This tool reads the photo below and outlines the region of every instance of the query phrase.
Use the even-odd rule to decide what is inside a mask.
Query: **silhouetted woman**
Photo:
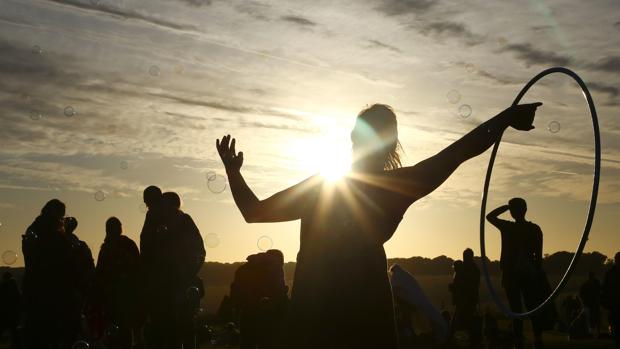
[[[240,171],[243,161],[243,152],[235,152],[235,140],[228,135],[215,143],[226,169],[233,197],[245,220],[250,223],[301,220],[300,244],[292,293],[289,348],[397,348],[397,343],[392,296],[388,279],[386,257],[383,244],[391,238],[408,207],[417,200],[431,193],[449,177],[461,163],[480,154],[490,147],[509,125],[518,130],[529,130],[539,103],[511,107],[476,128],[437,154],[411,167],[401,167],[396,116],[389,106],[377,104],[361,111],[351,134],[353,162],[351,173],[336,183],[325,181],[317,174],[264,200],[259,200],[246,183]]]

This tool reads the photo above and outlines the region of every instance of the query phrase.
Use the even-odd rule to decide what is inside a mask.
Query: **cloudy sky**
[[[524,84],[537,73],[551,66],[565,66],[577,72],[587,82],[599,111],[603,147],[602,180],[597,213],[587,248],[611,255],[620,249],[618,234],[620,199],[620,7],[619,1],[518,1],[504,2],[440,0],[289,1],[149,0],[0,0],[0,250],[20,251],[20,236],[47,200],[55,197],[67,202],[68,214],[79,218],[78,234],[97,253],[104,236],[104,219],[115,214],[123,221],[126,234],[137,241],[144,217],[140,191],[151,183],[182,194],[185,211],[193,216],[208,244],[207,260],[233,262],[270,245],[283,251],[287,260],[294,260],[299,244],[299,223],[245,225],[233,202],[225,181],[214,143],[222,134],[232,134],[245,154],[244,176],[260,197],[265,197],[330,166],[345,163],[350,150],[349,133],[359,109],[376,102],[391,104],[397,112],[405,165],[412,165],[442,149],[476,125],[508,107]],[[578,86],[566,76],[553,76],[545,78],[524,97],[526,101],[543,101],[535,122],[536,129],[528,133],[506,132],[494,171],[489,206],[496,207],[516,195],[529,200],[529,218],[539,224],[545,233],[545,252],[575,249],[584,223],[592,184],[593,136],[588,108]],[[478,225],[481,193],[489,152],[463,165],[439,190],[410,208],[393,239],[385,245],[389,257],[449,255],[456,258],[466,246],[479,252]],[[499,257],[498,232],[489,226],[488,252],[491,258]],[[219,174],[212,182],[207,180],[209,170]]]

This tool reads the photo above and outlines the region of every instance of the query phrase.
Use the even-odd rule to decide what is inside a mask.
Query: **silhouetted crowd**
[[[65,217],[65,204],[57,199],[49,200],[22,237],[22,247],[25,265],[21,293],[10,273],[4,275],[1,288],[2,312],[2,331],[9,329],[13,348],[32,349],[83,349],[92,346],[106,348],[123,348],[142,347],[167,349],[196,348],[195,319],[200,307],[200,300],[204,295],[204,286],[197,273],[205,261],[205,249],[199,230],[190,216],[181,210],[181,200],[178,194],[171,192],[164,193],[157,187],[151,186],[144,190],[144,201],[148,208],[140,238],[140,250],[135,242],[123,234],[122,222],[117,217],[110,217],[105,223],[106,235],[95,264],[89,247],[75,233],[79,221],[73,217]],[[23,330],[18,332],[22,304],[24,313]]]
[[[213,345],[239,346],[243,349],[286,348],[285,340],[290,312],[289,288],[285,282],[283,253],[276,249],[248,256],[247,261],[236,270],[228,295],[222,301],[217,316],[224,325],[219,329],[199,327],[197,320],[204,288],[198,272],[205,260],[205,251],[201,235],[192,218],[181,210],[181,198],[174,192],[163,193],[158,187],[150,186],[144,190],[144,202],[148,209],[140,236],[140,247],[123,233],[122,221],[112,216],[105,223],[105,237],[95,264],[90,249],[75,233],[79,222],[73,217],[65,217],[65,204],[56,199],[48,201],[23,236],[23,250],[25,269],[21,291],[12,275],[6,271],[0,285],[1,331],[8,331],[13,348],[37,349],[42,348],[58,349],[115,348],[197,349],[199,337],[209,339]],[[390,268],[399,343],[400,348],[432,347],[449,344],[465,335],[470,348],[501,348],[508,342],[523,348],[524,341],[522,320],[514,319],[512,333],[501,332],[497,316],[489,310],[481,312],[479,291],[481,275],[472,249],[463,250],[463,259],[453,262],[454,275],[448,288],[452,297],[453,311],[435,309],[413,275],[396,265]],[[492,211],[487,218],[502,232],[502,282],[511,311],[522,312],[522,301],[529,310],[541,303],[551,293],[541,265],[542,233],[536,224],[525,221],[525,202],[513,199],[510,204]],[[620,324],[620,252],[600,283],[593,272],[582,285],[578,295],[569,295],[561,301],[559,317],[553,304],[531,317],[535,348],[542,348],[542,331],[556,327],[573,339],[602,338],[609,331],[618,345],[618,332]],[[602,328],[603,307],[608,310],[610,331]],[[427,318],[430,330],[413,325],[418,318]],[[515,221],[500,220],[497,216],[510,209]],[[23,330],[19,332],[21,313],[24,312]]]

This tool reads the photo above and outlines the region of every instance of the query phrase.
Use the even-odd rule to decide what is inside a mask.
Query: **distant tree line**
[[[429,258],[416,256],[408,258],[394,258],[388,259],[388,265],[397,264],[414,275],[452,275],[452,265],[455,260],[443,255],[433,258]],[[230,263],[206,262],[200,273],[206,285],[227,285],[232,282],[235,271],[243,262]],[[591,252],[582,254],[576,269],[575,273],[581,275],[587,275],[591,270],[598,275],[602,275],[611,261],[608,257],[598,252]],[[544,255],[543,267],[548,274],[559,274],[564,273],[574,255],[572,252],[561,251],[551,254]],[[295,262],[289,262],[284,265],[286,280],[292,280],[294,275],[295,266]],[[499,261],[489,261],[487,258],[490,274],[500,276]],[[474,259],[480,268],[480,257]]]
[[[417,256],[408,258],[396,258],[388,259],[388,265],[397,264],[414,275],[452,275],[452,265],[455,260],[443,255],[433,258],[421,257]],[[206,285],[228,285],[232,282],[235,270],[244,262],[227,263],[213,262],[206,262],[199,273]],[[588,272],[592,271],[601,276],[611,262],[608,257],[598,252],[589,252],[582,255],[575,271],[579,275],[587,275]],[[551,254],[545,254],[543,262],[543,267],[548,274],[559,274],[564,272],[568,266],[574,254],[571,252],[562,251]],[[284,265],[286,280],[292,280],[294,275],[295,262],[289,262]],[[500,275],[499,261],[488,261],[490,275]],[[23,268],[10,268],[12,272],[18,281],[20,281]],[[480,257],[476,257],[474,261],[480,266]],[[10,269],[6,267],[0,267],[0,272]]]

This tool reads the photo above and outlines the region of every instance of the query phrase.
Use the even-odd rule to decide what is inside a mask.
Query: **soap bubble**
[[[561,124],[557,121],[553,120],[555,121],[551,121],[548,125],[548,131],[552,133],[556,133],[560,131],[561,127]]]
[[[467,63],[465,66],[466,71],[469,73],[473,73],[477,70],[476,69],[475,65],[471,63]]]
[[[227,182],[226,178],[220,175],[216,175],[212,180],[208,180],[207,185],[209,190],[213,193],[219,193],[223,192],[226,188],[227,186]]]
[[[42,118],[42,114],[38,112],[34,111],[31,111],[29,115],[30,119],[34,121],[37,121],[41,119]]]
[[[156,77],[160,75],[160,68],[158,66],[154,65],[153,65],[149,67],[148,71],[150,75]]]
[[[459,116],[463,118],[467,118],[472,114],[472,110],[471,106],[467,104],[464,104],[460,106],[458,112],[459,112]]]
[[[460,100],[461,96],[459,92],[457,90],[453,89],[449,91],[448,92],[446,96],[449,103],[454,104],[458,103]]]
[[[178,74],[183,74],[185,70],[184,66],[179,64],[175,66],[175,72]]]
[[[124,170],[128,169],[129,165],[130,164],[126,161],[124,160],[120,162],[120,168]]]
[[[78,340],[72,345],[72,349],[88,349],[90,346],[88,342],[80,340]]]
[[[214,171],[208,171],[205,176],[208,181],[212,181],[215,180],[215,179],[217,175]]]
[[[17,253],[16,252],[11,250],[6,250],[8,251],[3,252],[2,257],[2,261],[7,265],[11,265],[15,263],[17,261],[18,257]]]
[[[99,6],[101,4],[100,0],[90,0],[91,5],[95,6]]]
[[[140,212],[145,213],[148,211],[148,208],[146,204],[145,203],[141,203],[139,206]]]
[[[38,45],[34,45],[33,47],[32,45],[31,51],[34,55],[35,54],[39,55],[43,53],[43,49],[39,46]]]
[[[220,240],[218,235],[214,233],[209,233],[205,235],[204,240],[205,246],[209,248],[213,248],[217,247],[220,243]]]
[[[267,236],[261,236],[257,241],[257,245],[258,249],[262,251],[266,251],[272,248],[273,244],[273,242],[271,238]]]
[[[95,200],[100,202],[104,200],[105,200],[105,194],[104,192],[99,190],[94,195]]]
[[[64,115],[68,117],[72,117],[72,116],[76,115],[76,113],[75,109],[71,106],[68,106],[64,108]]]

